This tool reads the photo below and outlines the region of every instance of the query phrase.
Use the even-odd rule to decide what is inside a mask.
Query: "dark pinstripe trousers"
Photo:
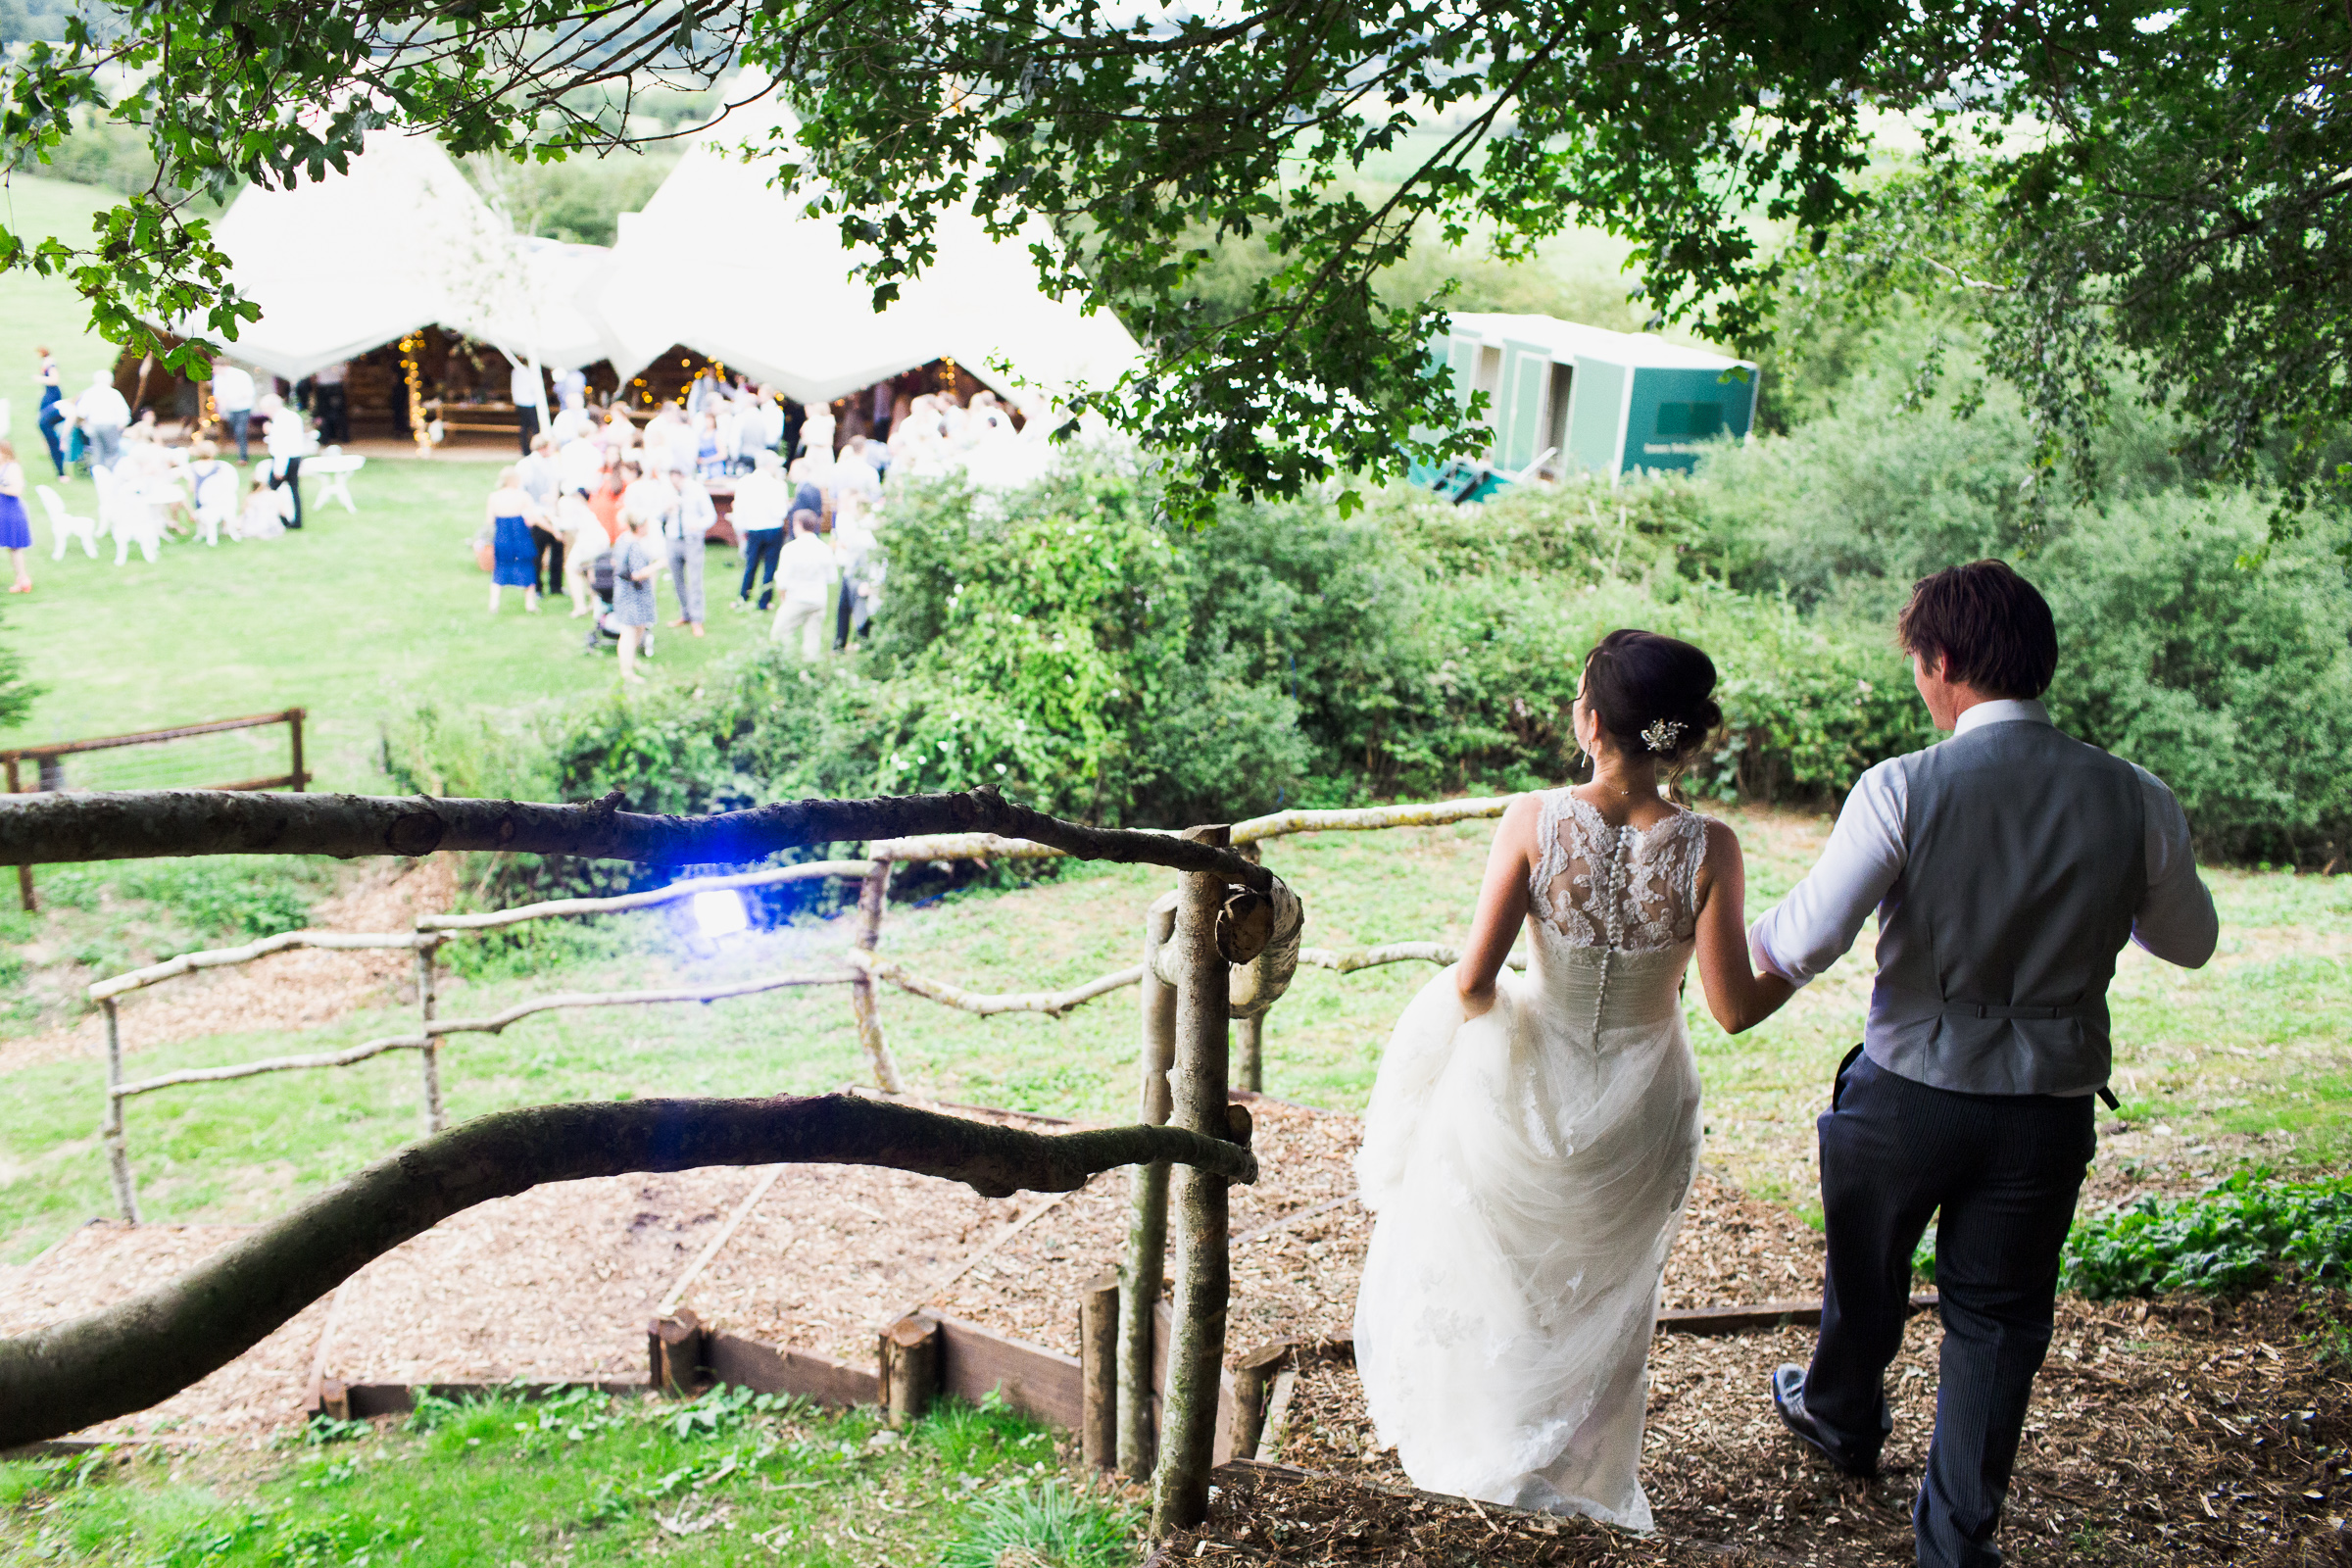
[[[1822,1329],[1805,1387],[1805,1407],[1855,1457],[1874,1454],[1888,1429],[1883,1375],[1899,1346],[1907,1312],[1911,1256],[1931,1217],[1939,1210],[1936,1278],[1943,1328],[1936,1429],[1913,1517],[1922,1568],[1986,1568],[2001,1561],[1994,1537],[2035,1373],[2050,1342],[2060,1253],[2095,1141],[2090,1098],[1961,1095],[1889,1073],[1863,1056],[1847,1068],[1833,1109],[1818,1120],[1828,1254]]]

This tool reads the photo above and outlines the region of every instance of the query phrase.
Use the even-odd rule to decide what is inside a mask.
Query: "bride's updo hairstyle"
[[[1584,668],[1584,699],[1605,733],[1632,760],[1649,756],[1669,774],[1705,747],[1724,720],[1713,695],[1718,676],[1707,654],[1688,642],[1637,628],[1610,632],[1588,655]]]

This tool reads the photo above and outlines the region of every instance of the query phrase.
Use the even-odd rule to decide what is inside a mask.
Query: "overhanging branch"
[[[965,793],[847,800],[804,800],[699,818],[621,811],[617,793],[595,805],[573,806],[418,797],[253,794],[189,790],[0,797],[0,865],[237,854],[418,857],[438,851],[501,851],[675,864],[752,863],[786,849],[940,833],[989,833],[1051,845],[1076,858],[1159,865],[1210,874],[1265,892],[1272,874],[1233,853],[1164,834],[1085,826],[1033,811],[985,787]]]
[[[763,1100],[668,1100],[539,1106],[491,1114],[410,1146],[326,1191],[175,1279],[94,1314],[0,1342],[0,1448],[50,1439],[149,1407],[227,1363],[373,1259],[454,1213],[548,1182],[710,1166],[818,1162],[881,1166],[960,1181],[989,1196],[1074,1189],[1095,1173],[1124,1165],[1173,1159],[1241,1182],[1255,1181],[1257,1163],[1246,1148],[1172,1127],[1140,1126],[1052,1135],[975,1121],[886,1101],[829,1096]]]

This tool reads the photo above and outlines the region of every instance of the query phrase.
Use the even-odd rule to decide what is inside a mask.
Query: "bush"
[[[2298,1186],[2278,1183],[2266,1169],[2243,1169],[2202,1196],[2170,1203],[2148,1199],[2076,1226],[2066,1245],[2063,1267],[2064,1286],[2095,1299],[2185,1290],[2230,1296],[2266,1286],[2283,1263],[2308,1282],[2341,1282],[2352,1274],[2352,1178]]]
[[[2022,564],[2048,593],[2061,631],[2061,675],[2050,696],[2054,716],[2073,733],[2151,769],[2178,795],[2205,855],[2291,861],[2314,859],[2325,843],[2352,843],[2352,591],[2328,550],[2330,529],[2264,554],[2268,509],[2261,497],[2240,493],[2208,499],[2175,493],[2128,503],[2081,520],[2037,562]]]

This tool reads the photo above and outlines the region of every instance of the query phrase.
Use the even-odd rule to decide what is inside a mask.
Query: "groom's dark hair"
[[[1930,662],[1941,658],[1944,678],[1995,698],[2037,699],[2050,685],[2058,657],[2053,615],[2043,595],[2003,562],[1984,560],[1946,569],[1919,580],[1898,619],[1897,640],[1903,651]]]

